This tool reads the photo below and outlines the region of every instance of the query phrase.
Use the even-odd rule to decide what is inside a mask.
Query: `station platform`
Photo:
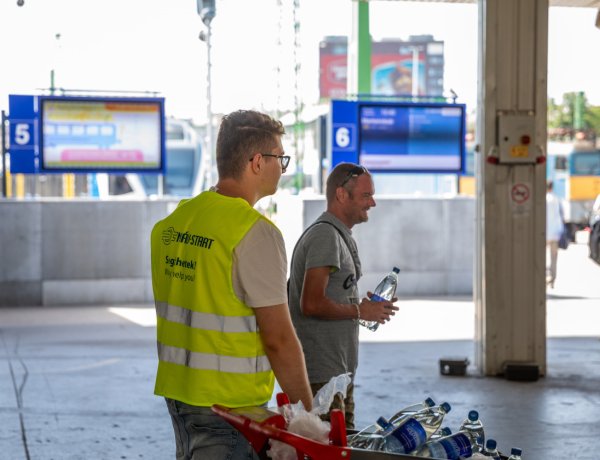
[[[588,275],[567,272],[568,258],[561,256],[563,264],[554,290],[548,292],[548,317],[547,375],[535,382],[516,382],[497,377],[481,377],[472,365],[468,367],[466,376],[442,376],[439,370],[439,359],[448,356],[462,356],[474,363],[474,309],[472,300],[467,298],[432,298],[400,299],[400,314],[376,332],[361,331],[360,363],[356,379],[356,425],[360,428],[407,405],[431,396],[436,402],[448,401],[453,407],[443,423],[455,431],[470,409],[478,409],[488,437],[495,438],[502,453],[508,453],[511,447],[523,448],[523,459],[575,459],[598,460],[597,442],[600,417],[600,283],[583,286],[588,276],[600,281],[600,266],[585,265]],[[171,424],[163,399],[152,395],[156,366],[155,319],[152,305],[126,305],[12,308],[0,308],[0,460],[149,459],[175,458],[174,442]],[[582,264],[585,247],[580,246],[568,250]]]

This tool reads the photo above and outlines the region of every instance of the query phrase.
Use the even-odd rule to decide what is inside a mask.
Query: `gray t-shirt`
[[[326,383],[332,377],[348,372],[355,374],[358,362],[358,321],[353,319],[331,320],[305,316],[300,309],[300,299],[304,274],[307,269],[321,267],[330,267],[330,275],[326,295],[337,303],[359,303],[357,282],[361,275],[357,247],[350,230],[338,219],[326,211],[315,222],[326,222],[310,227],[297,243],[290,268],[289,305],[292,319],[304,351],[309,379],[311,383]]]

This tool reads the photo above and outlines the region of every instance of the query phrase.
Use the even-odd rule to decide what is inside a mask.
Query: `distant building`
[[[371,67],[372,71],[372,93],[380,95],[405,95],[438,96],[443,95],[444,50],[444,42],[436,40],[430,35],[410,36],[408,41],[396,39],[388,39],[372,43]],[[346,95],[347,81],[347,36],[329,36],[320,42],[320,99],[343,97]]]

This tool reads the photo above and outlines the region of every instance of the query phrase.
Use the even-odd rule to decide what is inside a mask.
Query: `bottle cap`
[[[479,415],[477,411],[475,410],[471,410],[468,414],[468,419],[473,422],[478,420],[479,419]]]
[[[433,399],[429,397],[427,399],[426,397],[425,403],[428,407],[432,407],[435,406],[435,403]]]
[[[392,271],[396,273],[399,273],[400,271],[401,270],[397,267],[393,267],[393,270]]]
[[[385,417],[381,416],[377,419],[377,422],[375,422],[385,430],[387,430],[390,426],[391,425],[390,423]]]
[[[446,413],[450,412],[451,408],[450,404],[447,402],[445,402],[440,405],[440,406]]]
[[[519,455],[519,457],[522,453],[522,449],[515,447],[514,446],[511,450],[511,455]]]
[[[440,429],[440,435],[443,436],[450,436],[452,433],[451,429],[448,427],[444,427]]]
[[[488,439],[486,442],[486,448],[490,450],[492,450],[496,449],[497,445],[497,442],[493,439]]]

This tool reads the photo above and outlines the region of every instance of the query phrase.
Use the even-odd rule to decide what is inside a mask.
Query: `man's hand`
[[[395,311],[400,309],[392,304],[398,300],[396,296],[390,301],[373,301],[369,298],[374,294],[368,290],[367,297],[362,299],[359,305],[360,315],[361,319],[369,321],[375,321],[381,324],[383,324],[391,319],[391,317],[395,315]]]

